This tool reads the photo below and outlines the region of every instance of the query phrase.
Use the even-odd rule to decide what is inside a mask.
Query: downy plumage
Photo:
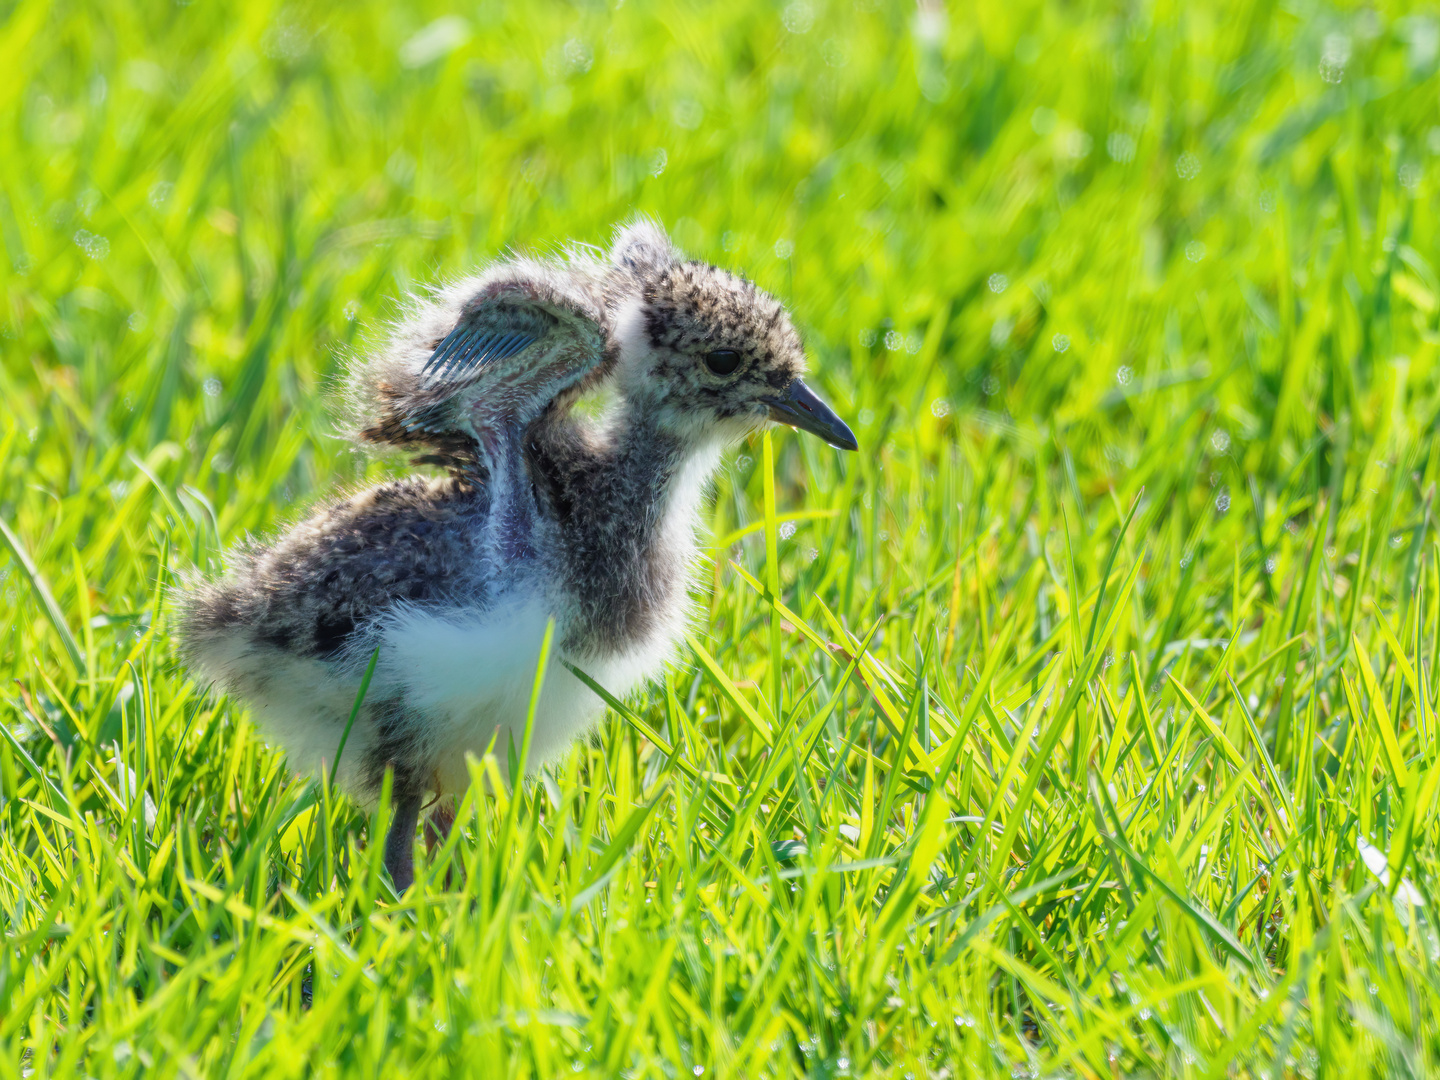
[[[232,552],[224,578],[191,583],[180,603],[181,652],[197,676],[249,704],[260,730],[286,748],[295,767],[314,772],[332,763],[369,659],[379,650],[375,672],[334,779],[362,803],[372,805],[389,770],[396,809],[385,858],[399,890],[413,880],[412,849],[422,798],[461,792],[469,782],[464,756],[521,742],[544,628],[555,619],[555,643],[533,727],[530,766],[554,757],[599,718],[604,704],[563,665],[569,661],[620,697],[660,670],[683,631],[703,491],[725,448],[772,420],[803,428],[844,449],[856,449],[851,431],[800,380],[806,365],[801,341],[782,305],[747,281],[707,264],[685,260],[658,226],[643,219],[619,231],[608,258],[579,247],[554,260],[508,257],[417,302],[380,351],[350,372],[358,441],[417,450],[416,461],[444,467],[442,478],[411,476],[339,498],[272,541],[246,544]],[[610,407],[598,417],[578,415],[570,406],[601,384],[612,390]]]

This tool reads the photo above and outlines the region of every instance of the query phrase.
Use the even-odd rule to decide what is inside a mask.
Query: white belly
[[[427,742],[445,791],[462,791],[469,783],[466,754],[479,756],[492,748],[504,775],[512,737],[517,754],[521,751],[549,610],[537,597],[527,596],[482,613],[415,609],[393,619],[385,629],[382,652],[387,684],[402,689],[408,711],[426,717]],[[599,719],[606,704],[567,669],[562,661],[568,658],[617,698],[623,698],[662,666],[671,645],[668,637],[618,655],[600,658],[560,656],[559,642],[564,628],[557,627],[532,727],[527,771],[560,755]]]

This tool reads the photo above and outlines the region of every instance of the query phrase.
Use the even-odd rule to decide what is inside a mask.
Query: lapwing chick
[[[292,766],[317,774],[323,769],[364,806],[374,806],[389,772],[395,811],[384,859],[398,891],[412,884],[415,829],[425,799],[458,794],[469,784],[466,755],[522,744],[543,636],[553,618],[553,647],[532,727],[529,767],[554,758],[601,716],[604,702],[568,670],[572,664],[619,698],[659,672],[683,634],[705,488],[725,449],[773,421],[813,433],[839,449],[857,449],[851,430],[806,386],[803,344],[782,304],[746,280],[680,254],[659,226],[643,219],[620,230],[608,257],[580,247],[552,259],[508,257],[415,303],[380,351],[350,372],[358,442],[408,449],[444,475],[412,475],[335,499],[275,539],[245,543],[230,552],[224,577],[189,584],[180,603],[181,654],[197,677],[249,705],[261,732],[287,750]],[[371,657],[374,673],[336,768],[336,754]],[[605,408],[573,410],[578,398],[603,387]]]

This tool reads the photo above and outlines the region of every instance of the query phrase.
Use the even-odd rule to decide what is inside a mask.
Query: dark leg
[[[433,857],[435,850],[447,841],[455,820],[455,808],[453,799],[441,796],[428,816],[425,826],[425,836],[428,855]]]
[[[414,881],[413,849],[422,796],[418,793],[401,795],[396,799],[394,816],[386,838],[384,857],[385,864],[391,875],[397,892],[403,893]]]
[[[434,854],[448,839],[455,820],[455,802],[453,798],[441,795],[426,819],[424,831],[426,843],[427,856],[433,860]],[[444,888],[448,890],[454,887],[456,867],[452,864],[445,874]]]

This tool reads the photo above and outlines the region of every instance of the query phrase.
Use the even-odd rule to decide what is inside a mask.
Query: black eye
[[[719,375],[728,375],[732,373],[738,368],[741,358],[737,351],[729,349],[718,349],[707,353],[704,358],[707,366],[712,373]]]

